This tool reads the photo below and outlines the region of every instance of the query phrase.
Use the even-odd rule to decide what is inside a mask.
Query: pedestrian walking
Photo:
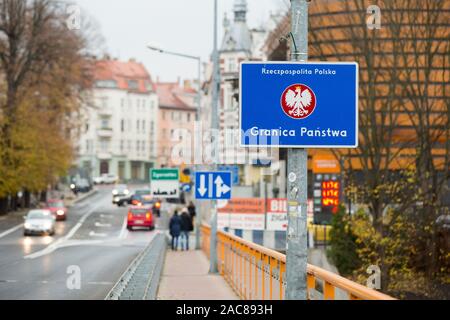
[[[179,239],[181,232],[182,222],[181,218],[178,214],[178,213],[177,209],[175,211],[169,222],[169,229],[172,240],[171,242],[172,250],[176,251],[179,243]]]
[[[181,216],[181,222],[182,220],[181,229],[181,244],[182,250],[189,250],[189,234],[193,229],[192,221],[187,208],[183,208]]]
[[[192,201],[191,200],[187,208],[190,216],[192,225],[192,230],[190,231],[193,231],[194,227],[194,219],[196,215],[196,207]]]

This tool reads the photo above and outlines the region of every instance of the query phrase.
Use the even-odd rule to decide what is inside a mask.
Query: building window
[[[100,149],[105,152],[108,151],[109,147],[109,143],[108,140],[100,140]]]
[[[125,130],[125,121],[123,118],[121,121],[121,132],[124,132]]]
[[[146,146],[145,141],[142,141],[141,145],[141,149],[144,153],[145,151],[145,144]]]
[[[191,115],[189,112],[187,115],[187,121],[190,122],[191,120]]]
[[[106,97],[105,97],[101,98],[101,100],[102,108],[104,109],[108,108],[108,98]]]
[[[145,133],[146,131],[146,122],[144,119],[142,122],[142,132]]]
[[[125,100],[123,97],[121,100],[121,107],[124,108],[125,104]]]
[[[138,81],[134,80],[129,80],[128,83],[128,88],[132,90],[137,90],[138,88]]]
[[[237,71],[237,67],[236,60],[235,58],[229,58],[228,61],[228,71],[231,72],[235,72]]]
[[[101,129],[110,129],[109,124],[109,120],[105,118],[102,118],[101,121]]]
[[[101,88],[117,88],[117,82],[113,80],[99,80],[95,82],[96,86],[96,87]]]
[[[140,130],[140,120],[137,120],[136,129],[137,127],[137,132],[141,131]]]
[[[139,152],[140,150],[140,141],[136,141],[136,151]]]

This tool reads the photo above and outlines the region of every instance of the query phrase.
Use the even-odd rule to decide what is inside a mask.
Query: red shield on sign
[[[316,107],[316,96],[313,90],[309,87],[303,84],[294,84],[286,88],[281,97],[281,106],[285,114],[290,117],[294,119],[303,119],[309,117],[314,111]]]

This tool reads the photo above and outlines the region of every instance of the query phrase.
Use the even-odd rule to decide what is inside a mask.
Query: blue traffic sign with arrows
[[[195,198],[198,200],[220,200],[231,199],[231,187],[232,185],[231,172],[196,172],[196,176],[195,179],[196,183],[195,188]]]

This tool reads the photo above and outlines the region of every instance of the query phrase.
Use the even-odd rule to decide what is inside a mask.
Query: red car
[[[50,211],[56,219],[58,221],[65,221],[67,218],[67,213],[68,211],[64,204],[63,200],[58,200],[54,199],[56,200],[48,200],[47,203],[47,207],[46,209]]]
[[[151,207],[145,206],[133,206],[129,208],[127,220],[127,230],[131,230],[135,227],[147,228],[150,230],[155,230],[155,223]]]

